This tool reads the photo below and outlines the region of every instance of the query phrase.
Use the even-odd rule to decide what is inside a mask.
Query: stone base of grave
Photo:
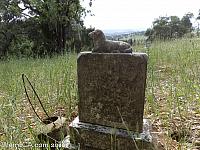
[[[79,118],[77,117],[70,125],[70,141],[71,143],[80,147],[80,150],[152,150],[156,149],[152,141],[152,137],[150,133],[150,124],[149,120],[145,119],[143,121],[143,132],[139,134],[140,133],[134,133],[130,131],[127,130],[114,128],[100,125],[96,125],[88,123],[79,122]]]

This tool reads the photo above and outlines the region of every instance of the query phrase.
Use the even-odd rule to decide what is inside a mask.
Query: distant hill
[[[134,30],[126,30],[128,29],[124,30],[120,29],[121,30],[114,29],[110,29],[112,30],[103,30],[103,32],[107,35],[114,35],[118,34],[116,35],[123,34],[127,34],[133,32],[138,32]]]
[[[145,31],[137,31],[129,29],[125,29],[127,30],[103,30],[103,31],[105,34],[107,39],[112,40],[118,40],[133,39],[144,39],[144,35]]]
[[[140,34],[138,35],[144,34],[145,31],[139,31],[131,29],[112,29],[108,30],[103,30],[103,32],[104,32],[106,36],[110,36],[123,35],[128,35],[132,34],[136,35]]]

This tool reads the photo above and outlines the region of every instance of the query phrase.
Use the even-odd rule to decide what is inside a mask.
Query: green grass
[[[153,122],[157,132],[161,132],[165,134],[169,137],[177,138],[179,142],[178,144],[180,149],[188,149],[194,146],[195,140],[200,137],[200,123],[193,123],[200,119],[200,109],[199,111],[200,103],[200,39],[182,39],[172,41],[162,42],[158,41],[153,43],[151,47],[146,51],[149,55],[148,75],[147,82],[147,88],[146,93],[147,101],[145,109],[146,116],[150,116]],[[171,146],[173,142],[170,140],[163,145],[168,149],[173,149]],[[165,138],[165,142],[167,141]]]
[[[153,124],[153,131],[162,134],[161,143],[166,149],[172,149],[173,145],[178,149],[189,149],[195,145],[195,140],[200,137],[200,63],[200,39],[193,38],[195,39],[183,39],[165,42],[157,41],[154,42],[149,49],[144,48],[142,44],[134,48],[137,51],[145,52],[149,55],[148,66],[148,72],[146,94],[145,117],[150,118]],[[70,116],[77,105],[77,88],[76,65],[76,54],[66,55],[52,58],[40,59],[24,59],[20,60],[12,59],[8,61],[1,61],[0,64],[0,134],[0,141],[10,143],[21,143],[28,142],[35,143],[34,136],[34,131],[36,127],[40,125],[39,121],[32,111],[24,93],[21,77],[22,73],[26,74],[29,78],[34,86],[48,113],[51,114],[57,110],[63,109],[68,120],[70,120]],[[30,88],[29,89],[29,94],[40,116],[45,117],[40,106],[39,107],[38,102]],[[171,135],[173,138],[177,137],[179,142],[173,141]]]
[[[71,113],[74,109],[77,104],[76,64],[76,54],[69,54],[71,55],[62,56],[49,59],[50,58],[42,59],[32,59],[14,60],[5,61],[0,63],[0,118],[0,142],[15,143],[34,142],[33,134],[31,133],[33,129],[39,125],[39,120],[33,112],[27,100],[23,87],[21,76],[23,73],[27,75],[30,81],[31,81],[48,113],[50,116],[57,109],[64,109],[66,117],[70,117]],[[45,116],[38,101],[35,97],[29,85],[25,84],[27,85],[29,95],[39,115],[44,118]]]

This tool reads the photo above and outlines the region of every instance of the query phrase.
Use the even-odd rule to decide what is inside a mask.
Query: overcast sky
[[[125,29],[144,30],[152,26],[152,21],[153,23],[154,19],[159,17],[160,16],[170,16],[175,15],[181,17],[185,14],[189,12],[190,12],[194,13],[195,17],[196,17],[200,8],[200,0],[97,0],[93,1],[93,6],[91,7],[92,13],[96,15],[92,17],[88,16],[83,20],[85,20],[85,24],[88,28],[89,27],[91,26],[96,28],[105,30],[110,29]],[[84,0],[85,5],[84,3],[84,6],[88,6],[88,4],[89,0]]]

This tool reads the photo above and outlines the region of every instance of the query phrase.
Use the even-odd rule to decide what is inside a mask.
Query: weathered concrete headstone
[[[119,128],[128,129],[132,131],[141,132],[143,123],[143,113],[144,109],[146,72],[147,62],[147,58],[146,54],[138,53],[132,54],[133,53],[127,54],[115,54],[81,53],[78,59],[78,78],[79,104],[79,120],[82,122],[86,122]]]
[[[126,150],[143,149],[152,149],[151,138],[147,120],[143,120],[143,116],[145,96],[145,90],[147,66],[147,55],[144,53],[98,53],[84,52],[79,55],[77,63],[78,71],[78,82],[79,104],[78,103],[79,111],[79,117],[77,118],[71,123],[70,128],[72,138],[71,142],[73,142],[80,145],[81,150],[105,150],[109,149]]]

